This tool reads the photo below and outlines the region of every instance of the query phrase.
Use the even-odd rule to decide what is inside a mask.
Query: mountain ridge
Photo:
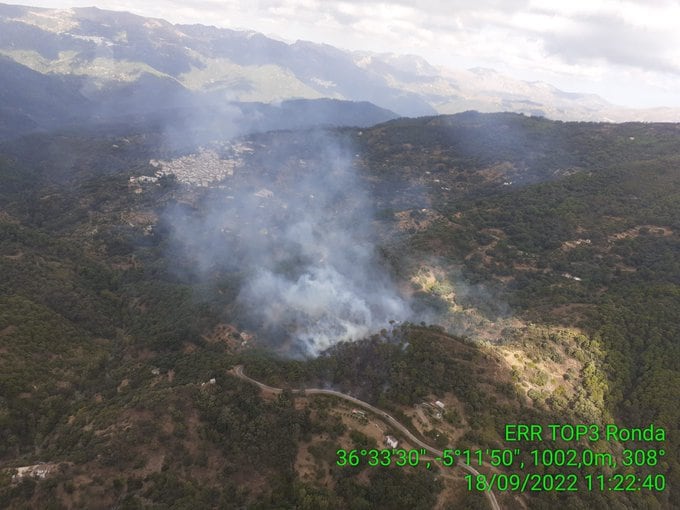
[[[138,84],[144,74],[168,78],[192,95],[210,95],[212,101],[259,102],[270,103],[290,99],[338,99],[369,102],[402,116],[414,116],[456,113],[473,109],[483,112],[508,111],[562,120],[603,121],[668,121],[680,119],[680,110],[671,108],[632,109],[615,106],[594,94],[563,91],[547,83],[517,80],[490,69],[451,69],[433,66],[420,56],[343,50],[330,45],[298,40],[289,44],[254,31],[241,31],[196,24],[177,24],[124,12],[103,10],[95,7],[60,10],[0,4],[0,54],[42,74],[76,78],[81,81],[81,93],[92,94],[112,84],[123,82]]]

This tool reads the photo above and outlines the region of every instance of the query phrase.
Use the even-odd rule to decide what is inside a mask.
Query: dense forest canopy
[[[249,374],[278,387],[332,387],[386,409],[438,447],[501,448],[504,423],[616,423],[634,428],[653,424],[668,431],[661,464],[639,472],[664,474],[668,483],[665,491],[499,494],[502,505],[536,508],[677,508],[680,480],[680,125],[565,123],[517,114],[467,114],[394,120],[373,127],[262,133],[239,139],[244,149],[233,173],[207,186],[190,185],[173,175],[157,176],[151,161],[198,161],[198,147],[178,153],[153,126],[61,132],[26,136],[0,145],[0,468],[0,506],[12,508],[191,508],[381,508],[486,507],[483,495],[465,491],[456,476],[414,469],[338,468],[334,462],[335,449],[376,441],[347,417],[351,411],[332,399],[288,393],[268,397],[227,370],[245,364]],[[184,246],[176,241],[179,221],[213,249],[253,254],[253,244],[244,247],[245,228],[207,222],[214,204],[250,196],[254,209],[312,201],[299,180],[324,166],[319,136],[348,154],[357,179],[326,201],[340,212],[364,203],[370,223],[357,239],[371,238],[371,259],[408,304],[409,314],[372,331],[361,341],[339,343],[312,359],[288,348],[286,327],[266,328],[265,315],[248,313],[242,292],[254,274],[249,259],[206,258],[206,244]],[[415,407],[435,398],[447,399],[448,411],[427,429],[419,425]],[[43,463],[53,468],[45,479],[12,480],[12,468]],[[238,220],[263,238],[277,236],[278,223],[260,225],[246,214]],[[280,257],[270,270],[296,275],[308,260]],[[208,147],[223,160],[232,157],[223,143]],[[601,443],[600,450],[618,452],[624,445]]]

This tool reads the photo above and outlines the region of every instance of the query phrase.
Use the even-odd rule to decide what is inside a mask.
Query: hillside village
[[[137,184],[157,182],[160,177],[174,175],[179,182],[200,187],[207,187],[228,177],[233,175],[235,170],[243,166],[243,156],[253,152],[253,148],[243,143],[226,144],[220,151],[227,157],[224,157],[215,150],[201,147],[197,153],[186,155],[170,160],[164,160],[150,159],[149,164],[156,169],[155,176],[147,176],[131,177],[130,184]]]

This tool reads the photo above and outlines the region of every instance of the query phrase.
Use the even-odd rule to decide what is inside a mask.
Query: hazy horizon
[[[379,2],[296,0],[282,2],[273,0],[255,2],[202,0],[195,2],[179,2],[175,0],[156,0],[142,4],[124,0],[37,0],[10,4],[60,9],[91,6],[109,10],[127,11],[144,16],[161,18],[173,23],[214,25],[223,28],[255,31],[287,41],[306,40],[354,51],[387,52],[424,57],[431,64],[453,69],[490,68],[517,79],[546,82],[566,91],[597,94],[613,104],[635,108],[680,107],[680,38],[673,26],[673,20],[680,18],[680,3],[665,1],[646,2],[602,1],[596,3],[581,1],[568,3],[535,0],[502,2],[494,0],[447,2],[432,0],[415,7],[401,1]]]

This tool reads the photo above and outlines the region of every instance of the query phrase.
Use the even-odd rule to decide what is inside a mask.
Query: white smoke
[[[276,145],[264,160],[256,153],[252,164],[235,173],[224,189],[214,193],[202,218],[189,221],[184,218],[174,219],[176,237],[201,265],[204,274],[209,274],[217,267],[229,267],[245,274],[237,300],[240,311],[245,311],[251,324],[274,345],[289,345],[291,352],[315,355],[338,342],[361,339],[389,326],[389,321],[409,319],[409,305],[399,294],[376,254],[371,202],[349,157],[324,135],[309,133],[299,146]],[[316,150],[305,159],[300,158],[300,151],[310,146]]]

